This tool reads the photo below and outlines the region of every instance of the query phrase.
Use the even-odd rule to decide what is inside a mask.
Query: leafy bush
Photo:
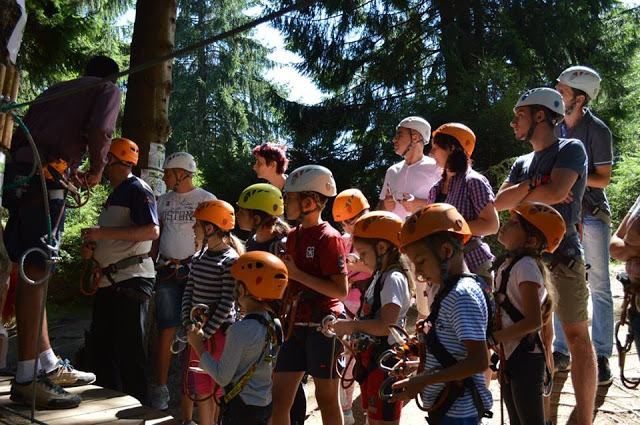
[[[631,207],[634,202],[640,194],[640,189],[638,186],[640,171],[640,153],[635,152],[622,155],[620,160],[617,161],[613,169],[611,183],[606,190],[612,213],[612,219],[614,230],[618,227],[620,223]]]

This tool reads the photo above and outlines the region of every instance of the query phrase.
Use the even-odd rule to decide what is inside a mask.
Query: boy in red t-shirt
[[[340,233],[320,217],[329,197],[336,196],[336,186],[331,171],[319,165],[308,165],[296,169],[288,178],[283,189],[285,196],[285,211],[288,219],[298,221],[299,225],[288,234],[286,247],[287,252],[283,259],[289,271],[289,286],[282,310],[287,314],[284,326],[287,337],[279,353],[274,375],[273,398],[274,404],[272,424],[289,424],[289,413],[297,389],[305,372],[313,377],[316,389],[315,394],[324,424],[342,424],[342,413],[339,401],[339,380],[334,368],[335,357],[340,353],[340,345],[335,338],[328,338],[319,331],[317,325],[328,315],[344,318],[344,307],[341,301],[346,298],[348,290],[345,246]]]

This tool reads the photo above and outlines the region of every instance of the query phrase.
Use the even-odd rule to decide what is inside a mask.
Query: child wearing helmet
[[[227,330],[226,343],[220,357],[216,359],[208,351],[199,334],[194,330],[188,331],[188,340],[200,359],[199,366],[224,388],[224,395],[221,400],[221,425],[267,425],[273,408],[272,399],[272,370],[278,350],[282,342],[282,330],[278,319],[272,318],[270,302],[282,299],[288,281],[287,270],[283,262],[276,256],[266,252],[254,251],[240,256],[231,269],[231,274],[237,282],[237,304],[246,312],[242,320],[231,325]]]
[[[345,312],[348,318],[353,319],[357,316],[362,293],[368,284],[371,274],[361,262],[353,244],[353,229],[356,221],[363,215],[369,212],[370,206],[368,201],[362,192],[358,189],[353,188],[344,190],[337,195],[333,203],[332,210],[333,220],[343,227],[343,238],[347,254],[347,260],[349,292],[344,302]],[[355,386],[354,383],[346,388],[341,384],[340,391],[340,399],[345,425],[352,425],[356,422],[352,412],[352,403]],[[346,362],[347,366],[343,373],[343,380],[349,381],[353,379],[354,361],[347,357]]]
[[[299,225],[289,233],[286,244],[287,252],[283,259],[289,272],[290,284],[282,306],[281,315],[285,329],[285,340],[276,364],[274,383],[274,423],[287,423],[289,414],[298,386],[305,372],[313,377],[316,388],[316,397],[325,423],[341,423],[342,415],[339,400],[338,377],[334,369],[335,358],[340,352],[341,347],[335,338],[329,338],[318,329],[319,325],[327,316],[344,317],[344,308],[342,302],[348,294],[347,270],[345,262],[346,255],[342,238],[339,232],[321,218],[321,214],[329,198],[336,196],[336,186],[331,171],[319,165],[307,165],[294,170],[288,177],[283,190],[285,194],[285,212],[288,219],[299,221]]]
[[[399,401],[392,403],[388,403],[380,398],[379,393],[380,386],[390,375],[376,366],[378,357],[396,342],[390,334],[389,325],[395,325],[403,327],[411,299],[411,293],[414,285],[408,262],[400,252],[398,235],[403,221],[393,213],[382,211],[374,211],[363,215],[356,221],[353,232],[353,242],[364,266],[373,274],[373,278],[366,291],[358,312],[358,320],[339,320],[332,326],[338,335],[351,335],[354,339],[359,334],[366,334],[372,345],[357,354],[354,376],[360,385],[362,405],[370,424],[395,423],[399,420],[403,403]]]
[[[280,218],[284,211],[284,203],[282,195],[279,189],[271,184],[259,183],[247,187],[241,194],[237,203],[237,224],[240,229],[253,232],[246,244],[246,251],[263,251],[278,255],[285,249],[286,237],[290,230],[290,226]]]
[[[550,274],[542,259],[542,252],[552,252],[557,248],[565,233],[565,223],[560,214],[550,206],[537,202],[526,202],[510,210],[510,219],[499,229],[498,240],[508,252],[506,259],[497,272],[495,298],[498,309],[498,328],[492,335],[491,343],[500,355],[500,384],[511,423],[545,423],[544,386],[550,387],[552,380],[551,368],[547,366],[552,359],[550,350],[552,338],[546,341],[541,332],[542,327],[550,324],[554,292],[550,282]]]
[[[425,280],[437,287],[437,293],[431,307],[431,312],[425,323],[425,338],[428,349],[424,362],[424,372],[394,384],[393,388],[398,392],[392,400],[410,400],[421,392],[424,405],[433,410],[429,412],[429,423],[478,423],[492,405],[492,397],[485,383],[483,373],[488,367],[487,345],[486,340],[493,306],[490,297],[490,288],[480,277],[470,274],[464,260],[463,245],[471,236],[471,230],[461,214],[452,205],[436,203],[420,209],[406,219],[400,233],[400,242],[404,251],[415,266],[417,278]]]
[[[490,284],[493,279],[490,269],[494,258],[488,245],[482,241],[482,237],[496,233],[499,227],[498,214],[494,205],[495,197],[492,187],[486,177],[473,170],[471,158],[476,142],[476,136],[470,128],[460,123],[448,123],[441,126],[433,132],[432,141],[432,148],[429,154],[443,170],[442,177],[432,188],[427,199],[428,203],[445,202],[456,207],[468,223],[473,235],[469,242],[464,247],[465,261],[472,272],[481,276]]]
[[[221,200],[213,200],[200,203],[193,214],[195,221],[193,228],[196,248],[200,250],[193,262],[182,300],[181,317],[183,325],[187,327],[190,322],[191,309],[197,304],[204,304],[209,306],[208,318],[200,326],[197,333],[213,357],[219,360],[225,343],[224,331],[235,319],[236,313],[234,302],[235,280],[231,274],[231,268],[244,251],[243,245],[231,232],[235,225],[235,212],[231,205]],[[215,383],[207,374],[189,372],[189,365],[198,358],[192,348],[182,351],[184,382],[182,401],[182,411],[183,421],[187,423],[192,420],[193,406],[193,397],[198,402],[200,423],[213,423],[216,416],[216,404],[213,399]]]

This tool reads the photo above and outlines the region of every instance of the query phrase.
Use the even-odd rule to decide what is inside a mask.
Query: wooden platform
[[[99,424],[128,425],[179,425],[180,423],[171,416],[164,412],[158,411],[142,405],[135,398],[118,392],[93,385],[66,389],[71,393],[78,394],[82,397],[83,401],[77,408],[60,410],[37,410],[35,416],[36,420],[53,425],[95,425]],[[27,416],[31,415],[29,407],[13,403],[9,398],[11,377],[0,377],[0,424],[22,425],[32,423],[28,420],[1,408],[6,406]]]

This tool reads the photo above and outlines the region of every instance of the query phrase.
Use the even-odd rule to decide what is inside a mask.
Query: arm
[[[230,327],[227,333],[227,337],[222,355],[219,362],[214,359],[209,352],[206,351],[201,337],[194,331],[188,332],[188,340],[200,358],[199,366],[207,372],[217,383],[223,387],[229,384],[238,370],[240,361],[244,357],[246,349],[247,341],[254,340],[248,335],[237,335],[233,327]],[[262,349],[262,344],[259,348]]]
[[[552,205],[560,203],[566,199],[570,192],[572,187],[580,175],[576,171],[566,168],[554,168],[551,173],[549,183],[533,188],[525,198],[526,201],[534,201],[543,202],[549,205]]]
[[[188,278],[182,298],[181,305],[181,322],[183,323],[190,319],[190,313],[192,306],[192,298],[194,286],[194,282],[191,273]]]
[[[471,231],[474,236],[484,236],[497,233],[499,229],[499,217],[494,203],[488,203],[478,215],[476,219],[468,222]]]
[[[115,84],[111,83],[106,83],[96,88],[94,103],[88,116],[89,121],[87,122],[88,136],[88,147],[90,162],[90,166],[89,175],[100,177],[106,164],[106,160],[121,104],[121,92]]]
[[[610,253],[612,258],[622,261],[626,261],[635,256],[640,256],[640,245],[630,245],[627,240],[627,236],[630,218],[630,213],[627,213],[615,234],[612,236],[610,244]]]
[[[155,264],[156,259],[157,260],[159,253],[160,236],[162,235],[163,227],[162,221],[161,223],[160,221],[159,230],[159,237],[153,240],[151,250],[149,254]]]
[[[520,283],[519,288],[522,300],[523,312],[524,318],[516,323],[506,328],[500,330],[493,333],[494,339],[498,342],[503,342],[517,339],[540,329],[542,325],[542,318],[540,304],[538,296],[538,284],[534,282],[526,281]]]
[[[329,276],[329,279],[325,279],[321,277],[316,277],[298,269],[291,257],[287,255],[283,260],[289,272],[289,278],[297,281],[303,284],[307,287],[326,296],[340,300],[346,299],[348,292],[348,282],[346,274],[337,274]]]
[[[404,389],[404,391],[394,396],[392,401],[413,399],[424,387],[440,383],[445,383],[464,379],[470,376],[486,371],[489,365],[488,349],[485,341],[462,340],[469,354],[463,359],[454,365],[448,368],[442,369],[434,373],[431,371],[426,371],[413,377],[396,382],[393,386],[394,389]]]
[[[235,299],[234,295],[235,291],[236,282],[230,272],[231,268],[231,264],[228,264],[224,274],[219,279],[216,286],[218,286],[221,293],[221,297],[219,301],[215,306],[215,310],[211,314],[209,320],[202,326],[205,338],[211,338],[215,332],[219,329],[222,324],[228,317],[234,305]]]
[[[595,172],[591,174],[588,174],[587,183],[589,187],[604,189],[609,185],[611,177],[612,168],[611,164],[607,166],[595,166]]]
[[[347,335],[356,332],[361,332],[375,336],[389,336],[389,325],[393,325],[397,324],[398,318],[401,310],[401,306],[391,303],[381,306],[379,319],[363,320],[338,320],[333,327],[337,334],[342,335]]]
[[[414,198],[413,200],[409,201],[402,201],[400,202],[403,207],[409,212],[412,213],[418,209],[418,208],[423,207],[429,205],[428,199],[424,199]]]
[[[501,211],[508,210],[517,206],[522,203],[522,202],[529,192],[529,182],[525,181],[515,184],[508,181],[505,181],[498,191],[494,205],[497,211]]]
[[[110,239],[134,242],[152,241],[157,239],[160,233],[159,226],[153,223],[139,226],[113,227],[100,227],[100,226],[82,229],[82,237],[88,241],[96,241]]]

